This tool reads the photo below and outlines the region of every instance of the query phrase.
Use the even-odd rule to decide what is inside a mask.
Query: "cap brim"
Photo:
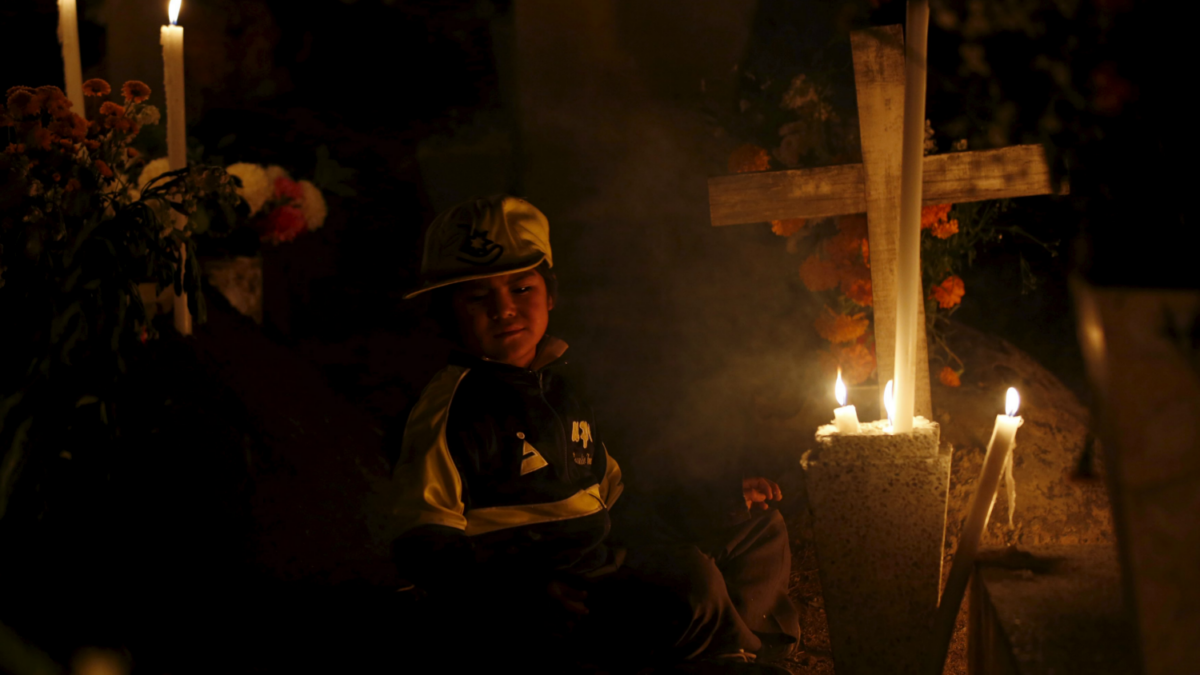
[[[533,269],[546,260],[545,254],[541,254],[533,263],[518,263],[510,268],[494,269],[485,273],[450,277],[446,279],[426,281],[422,286],[409,292],[403,296],[403,300],[409,300],[423,293],[439,288],[459,283],[521,272]]]

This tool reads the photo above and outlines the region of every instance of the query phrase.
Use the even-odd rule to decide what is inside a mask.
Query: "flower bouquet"
[[[237,193],[247,207],[246,212],[227,229],[205,231],[200,238],[200,250],[204,275],[210,284],[221,292],[233,307],[259,324],[263,323],[263,269],[260,247],[265,244],[276,245],[293,241],[304,233],[317,230],[324,224],[327,214],[327,205],[320,189],[310,180],[294,180],[287,170],[277,165],[266,166],[242,162],[226,166],[226,172],[238,179]],[[167,158],[160,158],[147,163],[137,181],[140,186],[150,185],[167,170]]]
[[[146,103],[151,89],[141,82],[129,81],[121,88],[122,101],[106,100],[113,91],[105,81],[93,79],[84,84],[86,109],[81,117],[58,87],[9,88],[0,115],[0,304],[4,328],[0,333],[0,512],[2,516],[29,445],[57,452],[71,441],[59,437],[87,416],[108,424],[129,356],[156,333],[138,284],[149,284],[152,295],[168,288],[187,293],[189,308],[200,324],[205,315],[191,235],[199,226],[236,219],[237,179],[218,167],[195,166],[162,174],[137,191],[129,177],[141,169],[142,157],[132,145],[142,127],[158,123],[159,111]],[[173,210],[189,217],[187,228],[178,231],[164,215]],[[115,437],[117,427],[106,426]]]

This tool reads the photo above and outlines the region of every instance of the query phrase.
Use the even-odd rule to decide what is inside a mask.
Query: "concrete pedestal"
[[[839,675],[917,672],[929,639],[930,623],[937,605],[941,573],[951,452],[939,452],[939,426],[918,416],[912,433],[896,435],[885,432],[885,423],[864,423],[860,434],[842,435],[831,425],[821,427],[816,434],[816,448],[802,459],[813,518],[815,542],[835,665]]]

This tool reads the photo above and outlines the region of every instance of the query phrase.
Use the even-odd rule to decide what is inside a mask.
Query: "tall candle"
[[[176,25],[182,0],[170,0],[169,13],[171,25],[162,26],[160,41],[163,48],[164,74],[164,91],[166,100],[168,161],[170,170],[184,169],[187,165],[186,150],[186,121],[184,95],[184,68],[183,57],[184,41],[183,28]],[[187,309],[187,293],[180,293],[174,297],[174,325],[182,335],[190,335],[192,331],[191,315]],[[175,228],[180,229],[184,227],[187,219],[172,210]],[[181,245],[181,271],[186,268],[186,245]]]
[[[969,506],[967,518],[962,527],[950,574],[942,595],[935,620],[933,636],[935,641],[931,650],[932,659],[929,672],[941,672],[947,653],[959,610],[974,564],[979,541],[987,525],[996,497],[1000,478],[1015,442],[1015,433],[1024,420],[1016,414],[1020,400],[1016,388],[1008,388],[1006,395],[1006,414],[998,415],[984,460],[979,480]]]
[[[184,97],[184,64],[183,60],[184,42],[183,28],[176,24],[182,0],[170,0],[169,13],[171,24],[162,26],[160,42],[163,48],[164,74],[164,90],[166,99],[168,160],[171,171],[186,167],[186,121]]]
[[[841,371],[839,368],[835,385],[835,395],[840,407],[836,408],[834,421],[839,433],[852,434],[859,432],[859,423],[855,406],[847,404],[848,392],[841,376]]]
[[[76,114],[84,118],[84,99],[82,87],[82,75],[80,49],[79,44],[76,0],[59,0],[59,39],[62,45],[62,56],[64,63],[65,92]]]
[[[922,193],[926,76],[926,53],[929,11],[927,0],[908,0],[907,17],[905,71],[906,75],[904,109],[900,218],[897,269],[897,320],[895,350],[895,417],[893,428],[896,433],[911,432],[914,413],[918,311],[921,300],[920,251],[920,224]]]

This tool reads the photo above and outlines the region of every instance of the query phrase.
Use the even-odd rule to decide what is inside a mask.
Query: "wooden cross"
[[[708,181],[712,225],[719,226],[796,218],[816,218],[866,212],[868,224],[877,361],[880,392],[894,369],[897,300],[896,278],[901,190],[902,131],[905,82],[905,60],[902,26],[886,26],[851,32],[863,162],[859,164],[716,177]],[[926,156],[923,165],[923,205],[932,205],[1049,194],[1054,193],[1043,148],[1038,145],[1021,145],[1001,149]],[[924,302],[919,303],[915,414],[932,419],[928,354],[924,325]]]

